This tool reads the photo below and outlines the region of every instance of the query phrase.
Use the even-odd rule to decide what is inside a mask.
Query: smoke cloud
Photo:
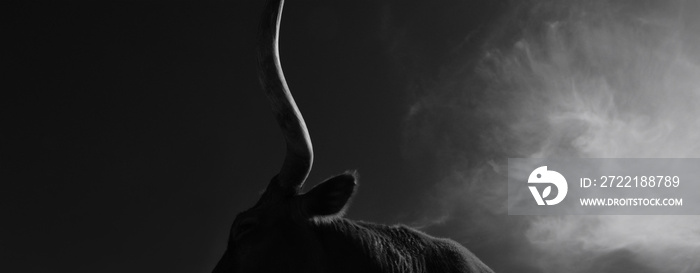
[[[485,238],[475,246],[491,256],[484,258],[495,270],[530,272],[700,272],[700,216],[599,216],[525,217],[507,216],[506,163],[507,157],[581,157],[604,158],[700,157],[700,21],[696,15],[700,12],[699,1],[512,1],[513,5],[490,30],[491,36],[484,42],[477,60],[453,67],[456,73],[442,76],[429,85],[422,85],[407,117],[407,140],[422,142],[425,148],[435,152],[441,167],[442,181],[430,197],[426,215],[416,226],[426,229],[450,228],[450,234],[459,234],[456,238]]]

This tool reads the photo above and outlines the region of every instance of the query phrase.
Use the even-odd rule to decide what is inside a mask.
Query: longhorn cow
[[[414,229],[400,225],[390,226],[351,220],[341,217],[356,187],[357,176],[356,172],[347,172],[328,179],[303,194],[301,190],[311,168],[313,159],[312,144],[304,121],[287,86],[281,67],[278,50],[279,29],[284,0],[269,0],[264,8],[259,32],[258,49],[259,77],[286,141],[286,154],[282,168],[271,180],[258,202],[251,208],[238,214],[231,227],[227,249],[213,271],[215,273],[246,272],[298,272],[313,273],[374,272],[378,273],[393,272],[437,272],[441,273],[462,272],[494,272],[464,247],[455,241],[433,237]]]

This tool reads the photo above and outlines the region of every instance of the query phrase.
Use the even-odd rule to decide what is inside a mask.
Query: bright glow
[[[506,195],[504,177],[505,157],[606,157],[611,158],[700,157],[700,26],[698,1],[523,1],[503,21],[502,25],[491,39],[477,68],[478,77],[442,84],[412,107],[409,119],[421,130],[423,116],[437,118],[431,112],[446,108],[459,129],[449,130],[450,140],[461,139],[466,143],[450,143],[439,151],[451,165],[436,199],[442,200],[440,222],[426,221],[423,226],[444,222],[446,218],[465,218],[478,227],[464,228],[472,235],[476,229],[513,233],[502,241],[504,245],[515,238],[525,238],[518,251],[525,259],[518,261],[548,272],[700,272],[700,216],[592,216],[504,218]],[[513,262],[512,256],[502,258],[503,263]],[[449,207],[450,202],[459,204],[462,208]],[[514,225],[513,221],[525,221],[524,225]]]

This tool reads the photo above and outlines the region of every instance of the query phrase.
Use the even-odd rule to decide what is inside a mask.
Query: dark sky
[[[234,214],[251,206],[283,160],[283,143],[255,74],[254,42],[263,1],[240,0],[208,2],[109,1],[99,4],[84,2],[44,4],[29,1],[6,10],[10,15],[5,23],[3,62],[9,70],[0,99],[0,247],[0,272],[210,272],[222,252]],[[417,222],[439,175],[435,156],[406,138],[405,121],[420,85],[439,78],[454,59],[468,60],[502,7],[495,1],[345,1],[287,0],[283,19],[281,39],[282,64],[291,90],[307,122],[316,152],[315,165],[306,187],[348,169],[358,169],[362,180],[347,217],[392,224]],[[499,251],[476,246],[472,250],[489,263]],[[436,229],[433,233],[446,237],[451,235]],[[480,238],[465,238],[478,243]]]

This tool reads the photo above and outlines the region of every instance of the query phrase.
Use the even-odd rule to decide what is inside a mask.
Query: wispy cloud
[[[487,258],[504,270],[522,264],[541,272],[699,272],[700,268],[696,258],[700,256],[700,216],[581,216],[559,217],[509,217],[505,211],[506,189],[505,163],[507,157],[700,157],[700,74],[700,24],[695,15],[700,11],[700,4],[681,1],[513,1],[513,7],[491,29],[493,34],[484,42],[479,60],[464,60],[470,66],[452,66],[457,73],[443,75],[423,87],[407,115],[407,137],[420,140],[435,153],[442,163],[443,180],[432,195],[434,207],[427,208],[426,215],[439,215],[422,219],[418,224],[423,227],[451,225],[454,233],[466,237],[487,233],[493,249],[508,249],[508,253],[521,255],[525,259],[513,259],[511,255]]]

